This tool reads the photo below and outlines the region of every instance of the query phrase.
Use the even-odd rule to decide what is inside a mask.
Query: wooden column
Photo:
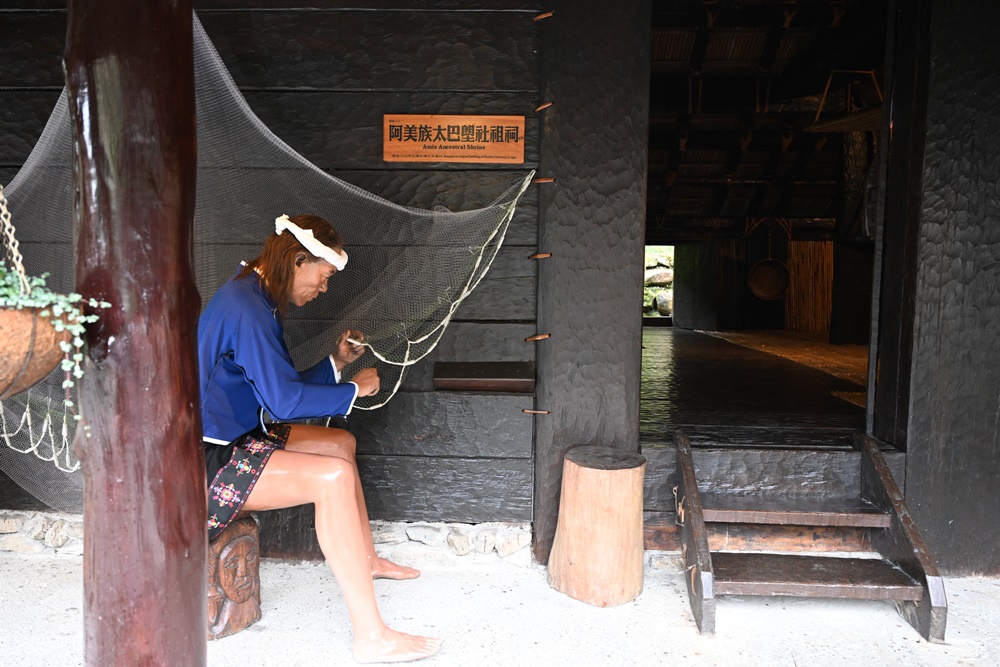
[[[921,177],[906,191],[916,201],[916,223],[908,232],[917,237],[912,298],[912,325],[903,331],[912,351],[907,364],[900,369],[908,391],[897,398],[910,403],[906,418],[906,452],[905,498],[920,531],[943,573],[1000,575],[1000,496],[995,489],[1000,473],[1000,434],[997,417],[1000,404],[1000,205],[1000,124],[996,121],[1000,100],[1000,74],[994,64],[1000,59],[1000,44],[993,29],[1000,21],[1000,5],[989,0],[975,0],[957,5],[935,0],[927,22],[929,68],[924,106],[926,110],[922,152],[914,158]],[[919,11],[908,3],[900,3],[900,13]],[[880,408],[876,403],[876,427]]]
[[[641,311],[646,183],[651,19],[650,0],[610,3],[599,0],[554,0],[545,7],[554,14],[538,21],[542,54],[541,103],[554,103],[540,113],[543,123],[539,177],[556,179],[539,187],[539,251],[554,253],[538,266],[538,331],[552,336],[536,344],[536,408],[550,412],[535,418],[534,558],[546,562],[556,525],[563,456],[575,444],[606,444],[632,452],[638,451],[639,379],[641,355]]]
[[[90,430],[78,429],[75,445],[83,463],[85,494],[84,623],[87,666],[196,666],[206,664],[206,496],[197,391],[196,324],[200,302],[192,276],[192,231],[196,157],[191,3],[180,0],[70,0],[65,63],[75,134],[77,196],[74,214],[78,225],[77,284],[80,293],[112,303],[88,334],[88,352],[81,396],[81,413]]]

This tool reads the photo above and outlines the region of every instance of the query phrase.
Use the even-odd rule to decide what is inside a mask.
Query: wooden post
[[[78,428],[75,446],[83,464],[85,537],[84,584],[85,661],[88,666],[196,666],[206,664],[206,492],[197,397],[196,324],[200,303],[192,272],[192,239],[196,154],[191,1],[181,0],[70,0],[65,65],[71,112],[74,124],[77,189],[74,214],[78,227],[77,291],[113,304],[88,332],[88,354],[81,393],[81,413],[90,430]]]
[[[565,458],[557,525],[548,564],[548,580],[552,587],[578,600],[602,607],[625,603],[638,596],[643,586],[643,483],[646,461],[643,456],[608,447],[587,446],[570,449]]]
[[[555,103],[544,111],[538,176],[556,181],[539,186],[539,251],[554,253],[538,267],[537,331],[551,334],[550,338],[537,343],[535,407],[550,414],[535,417],[535,487],[533,503],[533,553],[539,564],[547,561],[556,525],[564,454],[571,444],[610,445],[628,452],[639,450],[639,378],[641,364],[643,256],[646,198],[651,27],[651,1],[609,2],[598,0],[553,0],[544,6],[553,15],[537,22],[542,44],[541,99]],[[586,293],[586,309],[565,295]]]

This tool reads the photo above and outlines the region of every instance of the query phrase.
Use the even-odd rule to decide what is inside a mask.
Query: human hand
[[[333,354],[334,361],[339,371],[354,361],[362,355],[365,350],[365,346],[355,344],[348,341],[349,338],[358,341],[364,341],[364,334],[360,331],[348,329],[341,334]]]
[[[361,370],[350,380],[359,386],[359,397],[368,396],[372,396],[378,393],[380,389],[380,379],[376,368],[366,368]]]

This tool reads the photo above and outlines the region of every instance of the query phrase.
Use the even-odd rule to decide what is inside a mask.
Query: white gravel
[[[422,568],[422,577],[409,582],[376,581],[376,590],[386,623],[400,630],[445,638],[441,653],[421,663],[429,666],[536,665],[545,667],[591,665],[844,666],[955,667],[1000,665],[1000,579],[948,578],[945,583],[950,608],[946,644],[932,644],[923,640],[886,602],[822,601],[787,598],[722,598],[717,604],[717,635],[699,636],[691,616],[677,554],[651,553],[643,593],[633,602],[605,609],[588,606],[549,588],[542,567],[490,557],[457,557],[423,545],[408,544],[386,555]],[[346,613],[335,580],[322,563],[262,562],[263,620],[246,631],[208,645],[208,665],[218,667],[234,665],[304,667],[353,664]],[[0,553],[0,602],[5,626],[0,633],[0,663],[5,667],[64,667],[82,664],[82,558],[68,555]]]

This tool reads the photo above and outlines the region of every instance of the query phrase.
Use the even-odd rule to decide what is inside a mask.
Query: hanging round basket
[[[758,262],[751,268],[748,277],[748,285],[752,294],[758,298],[767,301],[777,300],[783,297],[787,291],[789,283],[789,271],[783,263],[774,259],[767,259]]]
[[[0,310],[0,401],[27,389],[42,379],[58,366],[64,355],[59,342],[70,340],[69,331],[57,332],[49,319],[40,315],[38,309],[25,308],[21,309],[5,308]]]

